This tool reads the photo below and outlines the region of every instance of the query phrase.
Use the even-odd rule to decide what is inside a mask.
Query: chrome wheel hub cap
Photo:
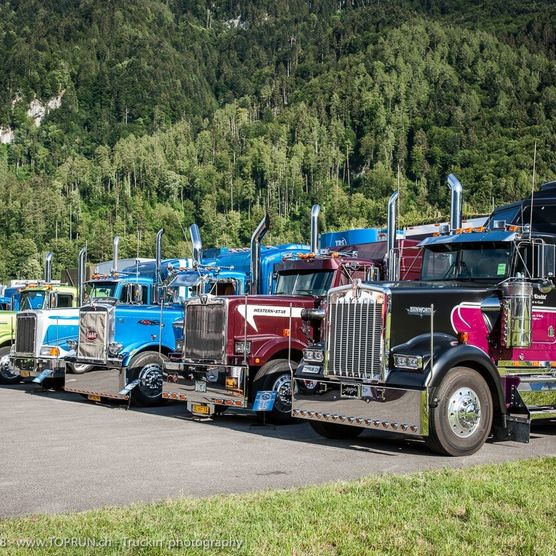
[[[162,390],[162,375],[161,366],[157,364],[149,364],[142,369],[139,378],[141,391],[149,396],[156,396],[160,394]]]
[[[274,383],[272,390],[276,392],[275,408],[279,411],[285,413],[289,413],[291,410],[291,379],[289,375],[280,375]]]
[[[15,372],[14,367],[11,365],[9,355],[4,355],[0,360],[0,374],[6,378],[11,378],[15,377],[19,375],[19,373]]]
[[[480,401],[476,393],[471,388],[460,388],[451,395],[448,404],[448,419],[452,432],[461,438],[466,438],[472,435],[476,431],[480,424],[481,418],[481,406]]]

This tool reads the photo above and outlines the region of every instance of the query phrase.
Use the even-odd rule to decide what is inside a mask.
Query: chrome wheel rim
[[[448,422],[453,433],[460,438],[467,438],[473,435],[480,425],[481,419],[481,406],[479,398],[475,391],[467,387],[463,387],[455,391],[451,396],[448,403]]]
[[[156,397],[161,395],[162,389],[162,370],[160,365],[155,363],[144,366],[139,376],[140,384],[139,386],[143,394],[150,397]]]
[[[12,379],[18,377],[20,373],[17,373],[12,365],[11,366],[9,355],[5,355],[0,358],[0,375],[6,379]]]
[[[77,374],[81,374],[87,371],[92,366],[85,364],[75,364],[74,362],[73,367],[73,368],[76,372],[77,370]]]
[[[274,406],[276,410],[282,413],[290,413],[291,409],[291,378],[289,374],[288,375],[284,374],[279,376],[274,383],[272,389],[276,393],[276,397]]]

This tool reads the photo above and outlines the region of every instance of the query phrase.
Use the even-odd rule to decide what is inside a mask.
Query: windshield
[[[306,271],[308,272],[284,273],[279,273],[277,280],[275,294],[280,295],[304,295],[325,296],[330,288],[334,272],[332,271]]]
[[[26,291],[21,294],[20,310],[37,309],[41,309],[46,308],[47,304],[46,302],[47,298],[47,292],[43,290],[36,290],[32,291]]]
[[[85,284],[85,299],[88,300],[102,298],[115,298],[116,296],[117,282],[89,282]]]
[[[443,280],[502,280],[507,277],[511,260],[511,252],[510,245],[493,247],[492,244],[480,246],[444,245],[442,250],[426,249],[424,253],[422,272],[422,280],[426,281]]]
[[[165,300],[166,303],[181,303],[188,299],[196,297],[201,293],[205,293],[213,295],[233,295],[240,293],[239,282],[234,279],[210,279],[206,276],[201,276],[197,273],[192,273],[188,275],[179,275],[169,283],[166,289]]]

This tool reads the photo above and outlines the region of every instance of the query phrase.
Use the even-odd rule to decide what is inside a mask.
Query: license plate
[[[87,399],[93,401],[100,402],[101,400],[101,396],[97,395],[91,394],[87,396]]]
[[[22,378],[26,378],[31,376],[31,375],[30,371],[20,371],[20,375]]]
[[[304,373],[313,374],[318,374],[320,371],[320,367],[315,365],[304,365],[303,368],[302,372]]]
[[[191,411],[193,414],[204,415],[209,415],[210,411],[209,405],[193,403],[191,407],[192,407]]]
[[[194,390],[197,392],[206,393],[207,389],[207,385],[205,381],[195,381],[195,385]]]

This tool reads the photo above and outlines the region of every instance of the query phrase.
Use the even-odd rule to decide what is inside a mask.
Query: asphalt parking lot
[[[373,473],[404,473],[446,466],[456,467],[556,454],[556,423],[537,425],[533,430],[530,445],[507,442],[486,445],[474,456],[463,458],[441,457],[429,452],[421,442],[368,431],[353,441],[330,441],[317,436],[307,423],[278,427],[258,426],[251,415],[225,415],[212,422],[193,422],[186,418],[184,406],[175,404],[157,408],[128,410],[122,405],[96,405],[76,395],[40,391],[31,384],[0,388],[0,516],[65,512],[105,506],[180,497],[281,488],[356,478]]]

